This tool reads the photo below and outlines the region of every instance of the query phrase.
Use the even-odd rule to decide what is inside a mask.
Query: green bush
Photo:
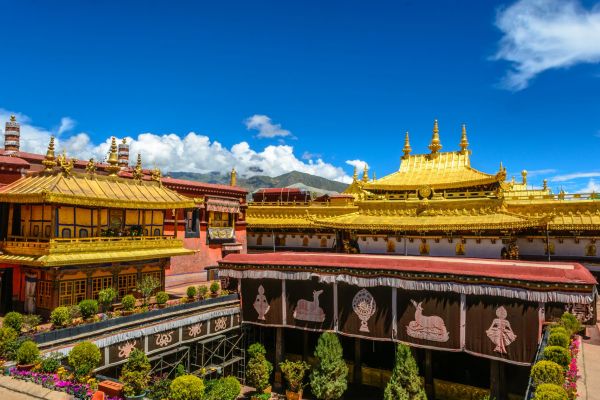
[[[249,360],[246,367],[246,376],[247,384],[255,388],[259,394],[264,392],[264,391],[269,385],[269,380],[273,367],[271,363],[265,359],[266,349],[259,343],[251,344],[248,349]]]
[[[570,355],[568,350],[561,346],[546,346],[543,351],[544,359],[555,362],[560,365],[565,369],[569,366],[570,362]]]
[[[23,322],[23,315],[17,312],[8,312],[5,316],[3,322],[3,326],[5,327],[9,327],[13,329],[18,333],[20,333],[22,328]]]
[[[130,354],[127,361],[123,367],[120,379],[123,383],[123,389],[126,396],[137,396],[145,393],[148,387],[150,379],[150,374],[151,366],[144,352],[136,348]]]
[[[129,294],[129,295],[124,296],[121,301],[123,306],[124,311],[131,311],[134,309],[136,301],[135,297],[133,295]]]
[[[550,383],[562,386],[565,380],[564,373],[564,369],[560,365],[555,362],[546,360],[541,360],[534,365],[531,370],[531,376],[535,385],[539,385],[545,383]]]
[[[199,286],[198,287],[198,292],[199,296],[201,299],[206,298],[206,296],[209,290],[207,286],[201,285]]]
[[[41,362],[41,371],[45,373],[55,373],[61,365],[61,362],[63,358],[62,354],[55,352],[44,357]]]
[[[17,347],[16,347],[18,335],[16,331],[12,328],[7,326],[3,326],[0,330],[0,358],[11,359],[14,357],[14,352],[16,351]]]
[[[152,378],[152,382],[149,388],[147,393],[147,397],[152,400],[161,400],[168,399],[170,394],[170,387],[172,380],[168,379],[166,375],[161,376],[156,376]]]
[[[166,304],[169,299],[169,295],[165,292],[163,291],[156,293],[156,300],[157,304]]]
[[[86,299],[81,301],[78,306],[84,319],[87,319],[97,314],[98,312],[98,302],[95,300],[90,299]]]
[[[557,333],[559,333],[563,334],[568,337],[570,335],[568,331],[561,325],[555,325],[550,328],[550,334]]]
[[[202,400],[204,395],[205,389],[203,380],[193,375],[184,375],[174,379],[170,387],[171,391],[170,396],[170,400]]]
[[[566,312],[561,316],[560,325],[562,326],[568,331],[569,335],[569,336],[573,334],[577,333],[582,330],[582,326],[578,319],[572,314],[567,312]]]
[[[568,400],[569,398],[567,393],[564,388],[558,385],[546,383],[537,386],[534,395],[533,400]]]
[[[347,389],[347,382],[348,368],[343,358],[343,352],[342,347],[336,334],[329,332],[325,332],[319,338],[314,354],[318,361],[318,365],[313,370],[310,377],[311,390],[317,399],[325,399],[330,400],[339,399]]]
[[[197,290],[195,286],[190,286],[188,287],[187,288],[186,293],[189,299],[190,298],[194,298],[197,294]]]
[[[548,340],[548,345],[551,346],[560,346],[565,348],[569,348],[570,340],[569,336],[562,334],[564,333],[558,332],[554,332],[556,333],[551,333]]]
[[[207,384],[206,390],[206,394],[203,400],[233,400],[237,399],[241,392],[241,386],[239,382],[235,377],[229,376],[210,382],[210,388]]]
[[[287,360],[279,364],[279,366],[288,384],[290,391],[298,393],[302,391],[305,385],[303,383],[306,372],[310,369],[310,365],[305,362],[301,361],[291,361]]]
[[[102,306],[104,311],[107,311],[115,300],[118,295],[118,293],[113,287],[109,287],[104,289],[103,289],[98,292],[98,301]]]
[[[73,349],[69,352],[68,359],[69,366],[73,369],[75,375],[80,381],[91,374],[99,365],[101,357],[99,348],[94,344],[90,342],[81,342],[73,347]]]
[[[395,365],[390,380],[386,386],[384,393],[384,400],[395,400],[399,399],[414,400],[427,400],[427,398],[420,378],[417,364],[413,357],[409,346],[402,344],[398,344],[397,347]]]
[[[136,286],[137,291],[141,294],[143,300],[143,304],[146,305],[148,304],[148,300],[155,290],[161,287],[161,283],[158,279],[150,275],[146,275],[142,277],[141,281],[138,282]]]
[[[219,291],[220,285],[218,281],[213,281],[210,286],[210,291],[212,294],[216,294]]]
[[[39,315],[33,314],[28,314],[23,316],[23,328],[28,332],[33,331],[37,325],[41,324],[41,318]]]
[[[80,310],[79,305],[72,305],[68,307],[69,315],[69,317],[71,321],[74,319],[82,317],[81,308]]]
[[[61,327],[67,325],[70,321],[70,315],[69,310],[67,307],[61,306],[54,309],[51,314],[50,319],[54,326]]]
[[[37,344],[31,340],[27,340],[21,344],[16,353],[16,360],[18,364],[23,365],[34,364],[39,358],[39,350]]]

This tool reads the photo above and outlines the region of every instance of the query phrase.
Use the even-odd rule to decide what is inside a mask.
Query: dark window
[[[62,237],[65,238],[70,238],[71,236],[71,229],[69,228],[63,228],[61,234]]]
[[[199,237],[200,230],[199,229],[199,208],[195,208],[192,210],[186,210],[186,222],[185,237],[190,238]]]
[[[80,229],[79,232],[79,237],[82,238],[87,238],[88,236],[88,230],[86,229]]]

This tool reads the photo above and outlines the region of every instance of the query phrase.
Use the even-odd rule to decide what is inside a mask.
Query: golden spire
[[[358,175],[357,168],[355,165],[354,170],[353,176],[353,180],[355,183],[358,179]]]
[[[137,163],[133,171],[132,175],[133,179],[140,181],[141,181],[143,177],[142,166],[142,160],[141,155],[142,154],[138,153],[137,158]]]
[[[368,182],[368,167],[366,163],[365,163],[363,172],[362,181],[366,183]]]
[[[235,167],[233,167],[230,176],[230,186],[237,186],[237,173],[235,169]]]
[[[123,138],[122,140],[122,144],[127,144],[127,142],[126,138]]]
[[[52,171],[53,169],[57,164],[55,157],[54,147],[54,143],[55,139],[54,136],[51,136],[47,151],[45,158],[42,162],[45,168],[45,171]]]
[[[547,190],[548,188],[548,181],[549,180],[545,179],[543,181],[543,190]]]
[[[528,174],[526,170],[524,170],[521,172],[522,180],[522,184],[525,185],[527,184],[527,174]]]
[[[375,171],[373,171],[373,175],[372,180],[375,181],[376,181],[376,176]]]
[[[96,166],[94,158],[90,158],[87,164],[85,169],[88,174],[92,175],[94,174],[96,170]]]
[[[152,172],[151,177],[152,180],[160,183],[161,181],[162,175],[160,170],[157,166]]]
[[[442,147],[439,136],[438,119],[434,119],[433,133],[430,145],[428,147],[431,151],[432,154],[436,154],[438,151],[442,149]]]
[[[14,114],[10,116],[10,121],[12,122],[16,122],[16,117]]]
[[[118,163],[118,159],[116,139],[115,137],[112,137],[110,151],[109,156],[107,162],[109,164],[105,169],[109,174],[109,176],[117,176],[117,174],[120,170]]]
[[[459,145],[461,148],[461,153],[465,154],[469,145],[467,138],[466,128],[466,124],[462,124],[462,127],[461,140],[459,144]]]
[[[404,154],[402,158],[403,159],[407,159],[409,156],[412,149],[410,145],[409,138],[409,133],[410,132],[406,131],[405,137],[403,150],[402,150]]]

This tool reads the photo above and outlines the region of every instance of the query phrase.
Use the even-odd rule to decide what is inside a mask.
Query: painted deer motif
[[[319,296],[322,294],[323,290],[314,290],[313,293],[313,302],[303,299],[298,300],[297,305],[292,316],[296,319],[314,322],[323,322],[325,318],[325,314],[323,310],[319,305]]]
[[[434,315],[430,316],[424,316],[423,313],[422,302],[418,303],[412,299],[411,302],[415,307],[415,320],[410,322],[406,329],[409,336],[422,339],[441,342],[445,342],[449,340],[449,335],[442,318]]]

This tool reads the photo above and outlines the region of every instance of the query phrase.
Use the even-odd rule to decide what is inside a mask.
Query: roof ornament
[[[459,144],[459,145],[461,148],[461,152],[462,154],[466,154],[468,150],[467,149],[469,145],[469,143],[467,139],[466,126],[466,124],[462,124],[462,127],[461,140]]]
[[[109,155],[107,162],[109,164],[105,169],[109,174],[109,176],[117,176],[117,174],[120,170],[118,163],[118,159],[116,139],[113,135],[111,142],[110,150]]]
[[[498,179],[498,180],[502,182],[506,180],[506,169],[503,165],[502,160],[500,163],[498,174],[497,172],[496,176]]]
[[[141,181],[143,177],[142,162],[141,154],[139,153],[138,152],[137,158],[137,162],[132,173],[132,176],[134,180]]]
[[[57,160],[58,164],[62,171],[65,175],[71,175],[76,159],[71,158],[71,160],[67,162],[67,159],[65,151],[63,151],[63,154],[58,157]]]
[[[161,183],[162,174],[161,173],[160,169],[157,167],[155,167],[152,172],[151,175],[151,179],[154,181]]]
[[[525,185],[527,184],[527,176],[528,172],[525,170],[524,169],[521,173],[522,179],[522,184]]]
[[[87,163],[85,169],[86,173],[87,173],[90,175],[94,175],[96,171],[96,164],[94,158],[90,158]]]
[[[233,167],[230,174],[230,186],[237,186],[237,173],[235,169],[235,167]]]
[[[13,113],[10,117],[10,122],[16,122],[16,117]]]
[[[365,162],[364,167],[362,179],[362,182],[367,183],[369,179],[368,174],[368,166]]]
[[[407,130],[405,134],[404,146],[402,150],[404,154],[402,157],[402,159],[408,159],[409,156],[412,149],[410,145],[409,138],[409,133]]]
[[[42,162],[45,168],[44,170],[47,171],[52,171],[53,169],[57,164],[54,149],[55,151],[54,144],[55,140],[54,136],[51,136],[45,158]]]
[[[353,178],[353,182],[357,182],[358,180],[358,173],[356,165],[354,168]]]
[[[374,170],[373,173],[372,177],[373,175],[372,180],[375,181],[376,181],[376,175]]]
[[[543,190],[548,190],[548,181],[549,180],[545,179],[543,181]]]
[[[433,131],[432,129],[433,134],[432,137],[431,142],[428,147],[431,151],[432,156],[433,155],[437,155],[437,152],[442,149],[442,146],[440,141],[438,124],[438,120],[436,118],[434,121]]]

